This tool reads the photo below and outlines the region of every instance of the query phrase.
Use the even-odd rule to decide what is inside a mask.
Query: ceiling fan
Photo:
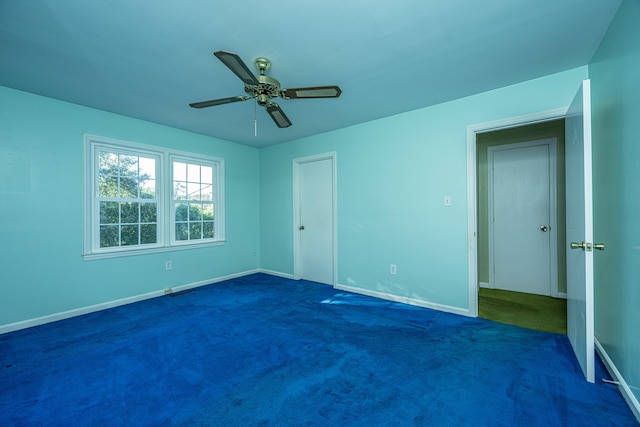
[[[296,88],[282,89],[280,83],[274,78],[264,75],[272,63],[267,59],[262,57],[254,59],[254,64],[259,71],[259,75],[254,75],[240,57],[234,53],[220,50],[213,54],[244,82],[244,88],[246,95],[192,103],[188,105],[194,108],[202,108],[249,100],[253,98],[257,99],[257,104],[265,108],[278,127],[283,128],[291,126],[291,122],[277,103],[270,100],[277,97],[284,99],[323,98],[336,98],[340,96],[342,90],[337,86],[319,86]]]

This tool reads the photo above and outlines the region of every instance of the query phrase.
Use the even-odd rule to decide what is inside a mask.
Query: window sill
[[[213,242],[186,244],[138,249],[103,252],[83,253],[82,258],[84,261],[133,256],[138,255],[144,255],[157,253],[172,252],[184,250],[195,249],[210,247],[221,246],[225,244],[227,240],[220,240]]]

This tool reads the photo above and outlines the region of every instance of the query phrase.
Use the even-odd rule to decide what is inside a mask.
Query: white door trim
[[[549,121],[564,118],[569,106],[561,108],[489,122],[467,125],[467,195],[468,217],[468,287],[469,293],[468,308],[468,315],[472,317],[478,317],[478,281],[477,248],[477,158],[476,135],[482,133]]]
[[[557,244],[558,240],[557,233],[557,138],[548,138],[488,147],[488,153],[497,151],[546,145],[549,151],[549,237],[550,241],[549,250],[549,296],[558,297],[558,249]],[[493,248],[494,248],[494,222],[490,220],[488,225],[489,259],[489,287],[495,287],[495,273],[494,268],[495,260]],[[492,219],[494,206],[493,201],[493,174],[490,173],[488,177],[488,194],[489,198],[488,209],[488,217]],[[488,169],[492,171],[493,157],[488,155],[487,159],[488,165]]]
[[[293,240],[293,256],[294,272],[293,276],[295,280],[301,279],[302,271],[301,261],[302,262],[300,239],[300,232],[298,228],[300,223],[300,199],[299,195],[300,187],[300,165],[317,161],[327,160],[331,160],[333,175],[332,198],[333,202],[332,223],[332,286],[337,285],[337,172],[336,163],[337,153],[334,151],[293,159],[293,222],[292,226]]]

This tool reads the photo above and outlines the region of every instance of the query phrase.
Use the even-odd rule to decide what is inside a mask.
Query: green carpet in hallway
[[[499,322],[541,331],[566,334],[566,300],[545,296],[495,289],[479,288],[479,317]]]

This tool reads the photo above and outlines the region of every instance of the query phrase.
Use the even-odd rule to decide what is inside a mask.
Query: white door
[[[297,250],[294,249],[296,270],[293,274],[298,278],[326,284],[334,284],[334,158],[330,157],[294,162],[294,168],[297,168],[297,216],[298,220],[294,232],[297,237]]]
[[[555,233],[555,221],[553,228],[551,224],[555,216],[555,172],[555,138],[537,141],[488,147],[489,192],[490,285],[499,289],[551,296],[557,294],[556,263],[557,255]]]
[[[585,80],[570,107],[566,119],[566,217],[567,249],[567,334],[585,376],[589,382],[594,382],[594,305],[593,274],[593,244],[592,189],[590,80]]]

